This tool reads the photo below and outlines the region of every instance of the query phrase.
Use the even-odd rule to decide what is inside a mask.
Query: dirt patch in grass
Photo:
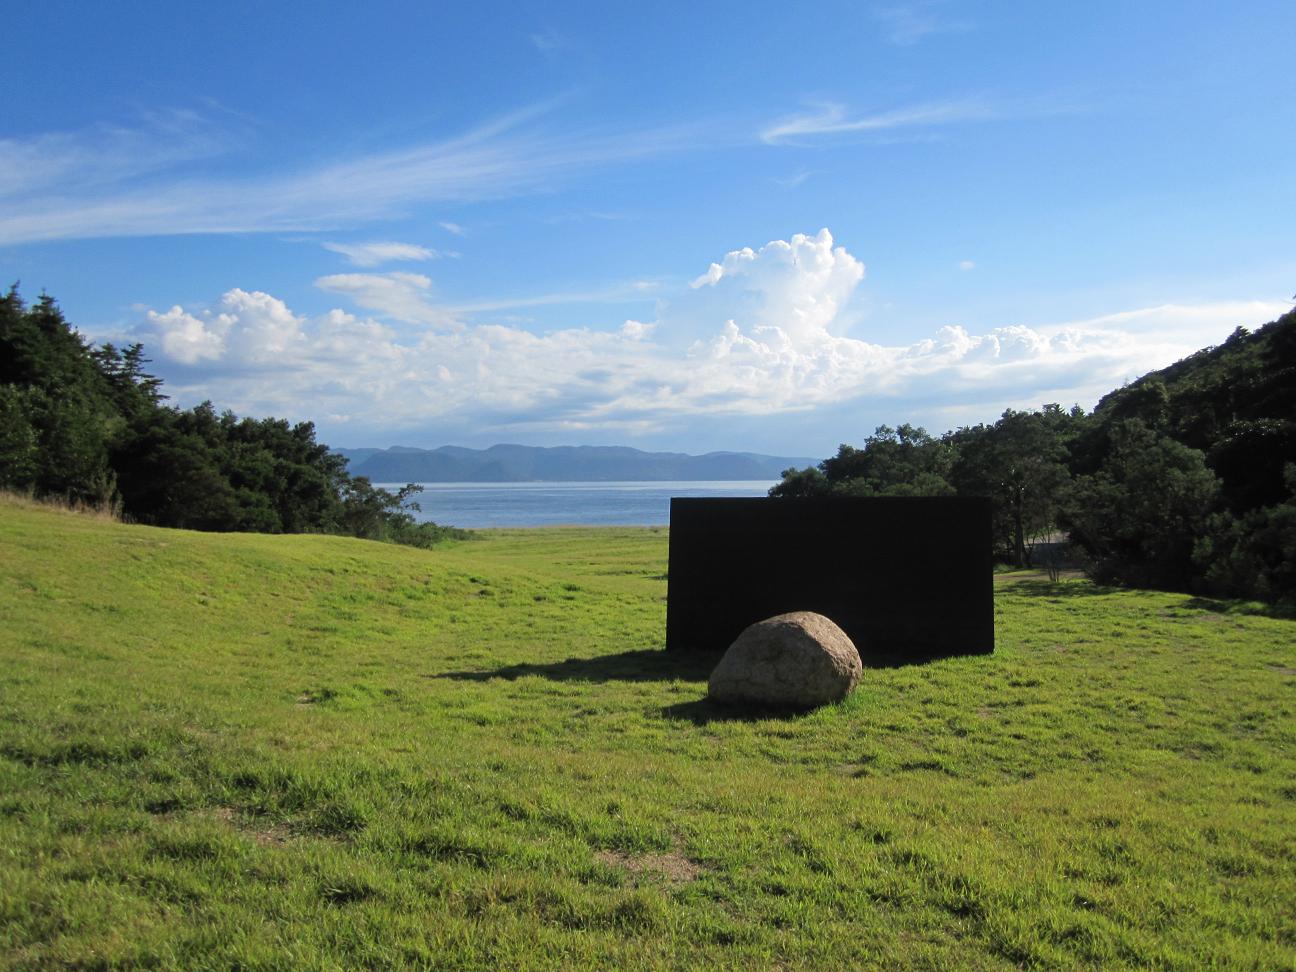
[[[596,853],[596,857],[606,864],[626,870],[636,877],[642,875],[655,875],[663,877],[669,882],[675,884],[689,883],[697,879],[702,872],[702,868],[695,862],[676,850],[658,854],[631,854],[614,850],[603,850]]]
[[[281,846],[287,843],[297,834],[285,824],[247,818],[231,807],[218,807],[212,813],[213,818],[250,837],[260,846],[267,847]]]

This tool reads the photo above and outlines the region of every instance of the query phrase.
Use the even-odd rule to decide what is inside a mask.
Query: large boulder
[[[774,616],[751,625],[743,631],[728,649],[710,676],[709,691],[710,697],[722,703],[794,708],[810,708],[842,699],[854,689],[862,676],[862,663],[855,645],[840,627],[824,615],[803,611]]]

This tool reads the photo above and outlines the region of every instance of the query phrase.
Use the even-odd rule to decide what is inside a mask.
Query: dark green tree
[[[1082,416],[1078,409],[1068,413],[1054,403],[1036,412],[1007,410],[994,425],[962,428],[946,437],[956,457],[950,476],[959,495],[989,497],[994,505],[994,532],[1002,555],[1016,565],[1026,564],[1028,541],[1053,529],[1070,478],[1067,446]]]
[[[40,463],[39,441],[32,419],[29,391],[16,385],[0,385],[0,488],[26,492],[34,488]]]
[[[777,497],[825,495],[888,496],[946,495],[954,492],[947,479],[953,460],[953,453],[946,443],[932,437],[924,429],[903,423],[897,428],[881,425],[866,439],[861,449],[842,443],[836,455],[825,460],[815,469],[784,471],[783,481],[771,489],[770,495]]]
[[[1062,517],[1074,540],[1092,557],[1092,575],[1100,581],[1174,590],[1191,590],[1199,576],[1194,563],[1194,546],[1204,531],[1221,485],[1206,464],[1204,454],[1154,430],[1137,419],[1126,419],[1111,428],[1111,450],[1097,473],[1077,477]]]
[[[1236,514],[1227,510],[1220,511],[1209,519],[1193,550],[1194,560],[1204,577],[1210,592],[1226,596],[1256,598],[1272,601],[1285,601],[1296,606],[1296,463],[1288,463],[1284,471],[1286,496],[1282,502]]]
[[[781,481],[769,489],[770,497],[787,498],[798,498],[830,495],[831,485],[819,467],[812,467],[802,469],[790,468],[783,471]]]

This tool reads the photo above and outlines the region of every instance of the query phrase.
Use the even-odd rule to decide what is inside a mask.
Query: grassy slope
[[[703,702],[705,672],[663,656],[666,532],[645,530],[510,531],[427,552],[335,538],[199,534],[119,525],[3,502],[0,520],[0,962],[7,967],[562,967],[979,967],[1116,965],[1290,967],[1296,960],[1296,664],[1296,625],[1171,595],[1101,591],[1084,582],[1001,586],[996,655],[873,671],[850,701],[801,718],[729,720]]]

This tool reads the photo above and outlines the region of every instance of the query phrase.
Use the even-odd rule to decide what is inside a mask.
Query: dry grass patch
[[[231,807],[219,807],[211,812],[210,816],[225,825],[252,839],[258,846],[267,847],[283,846],[299,835],[287,824],[280,822],[273,822],[246,817]]]
[[[7,505],[21,509],[50,511],[73,514],[107,522],[118,523],[125,522],[120,502],[110,500],[99,503],[81,501],[73,498],[58,496],[35,497],[31,494],[0,490],[0,500]]]
[[[631,854],[615,850],[605,850],[597,852],[596,857],[605,864],[625,870],[635,877],[643,875],[658,876],[673,884],[685,884],[696,880],[702,873],[702,867],[677,850],[673,850],[663,853]]]

